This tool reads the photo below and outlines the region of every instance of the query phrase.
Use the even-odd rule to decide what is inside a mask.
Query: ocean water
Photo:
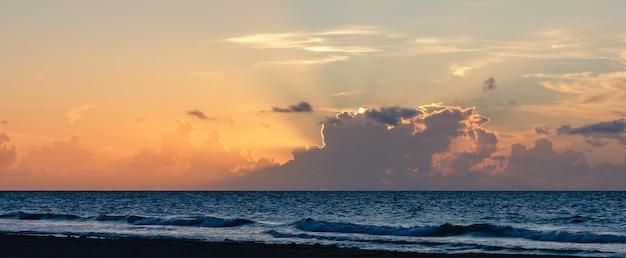
[[[286,243],[336,245],[346,247],[433,253],[487,253],[544,254],[610,257],[626,257],[626,192],[289,192],[182,192],[0,192],[0,233],[13,234],[111,238],[181,239],[197,241],[250,241],[262,243]]]

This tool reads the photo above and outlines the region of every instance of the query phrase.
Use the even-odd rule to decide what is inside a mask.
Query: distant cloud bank
[[[417,190],[428,189],[433,190],[527,189],[625,189],[621,183],[626,179],[626,164],[602,163],[596,166],[589,165],[582,152],[567,150],[560,152],[554,149],[551,141],[545,138],[537,140],[533,146],[528,147],[519,143],[503,147],[497,132],[482,127],[490,120],[471,108],[432,105],[415,108],[407,108],[398,106],[384,107],[357,112],[343,112],[324,121],[322,133],[323,145],[298,148],[293,151],[293,159],[286,163],[253,170],[243,176],[221,182],[211,188],[228,189],[339,190],[373,190],[396,189]],[[571,129],[569,133],[607,132],[618,133],[623,132],[623,119]],[[549,135],[549,129],[538,127],[534,131],[540,135]]]

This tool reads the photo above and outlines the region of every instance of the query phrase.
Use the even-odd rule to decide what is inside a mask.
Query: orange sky
[[[626,29],[626,4],[620,1],[550,3],[482,1],[458,2],[417,1],[343,1],[339,2],[267,1],[263,3],[200,1],[115,1],[97,2],[47,1],[31,2],[0,2],[0,132],[0,189],[448,189],[624,189],[626,151]]]

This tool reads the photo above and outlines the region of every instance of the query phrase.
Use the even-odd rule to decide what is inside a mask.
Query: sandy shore
[[[254,243],[213,243],[186,241],[126,239],[97,239],[62,237],[0,235],[0,257],[133,257],[226,257],[371,257],[488,257],[492,258],[499,257],[557,257],[555,256],[502,255],[449,254],[427,254],[364,250],[331,246],[309,245],[270,245]]]

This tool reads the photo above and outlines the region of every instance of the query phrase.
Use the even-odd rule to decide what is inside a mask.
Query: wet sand
[[[522,255],[476,254],[431,254],[365,250],[332,246],[290,244],[286,245],[252,243],[246,242],[221,242],[217,243],[171,240],[119,239],[100,239],[65,237],[37,236],[9,235],[0,235],[0,257],[24,257],[121,257],[155,258],[166,257],[298,257],[431,257],[487,257],[491,258],[500,257],[534,257],[538,258],[559,256]]]

